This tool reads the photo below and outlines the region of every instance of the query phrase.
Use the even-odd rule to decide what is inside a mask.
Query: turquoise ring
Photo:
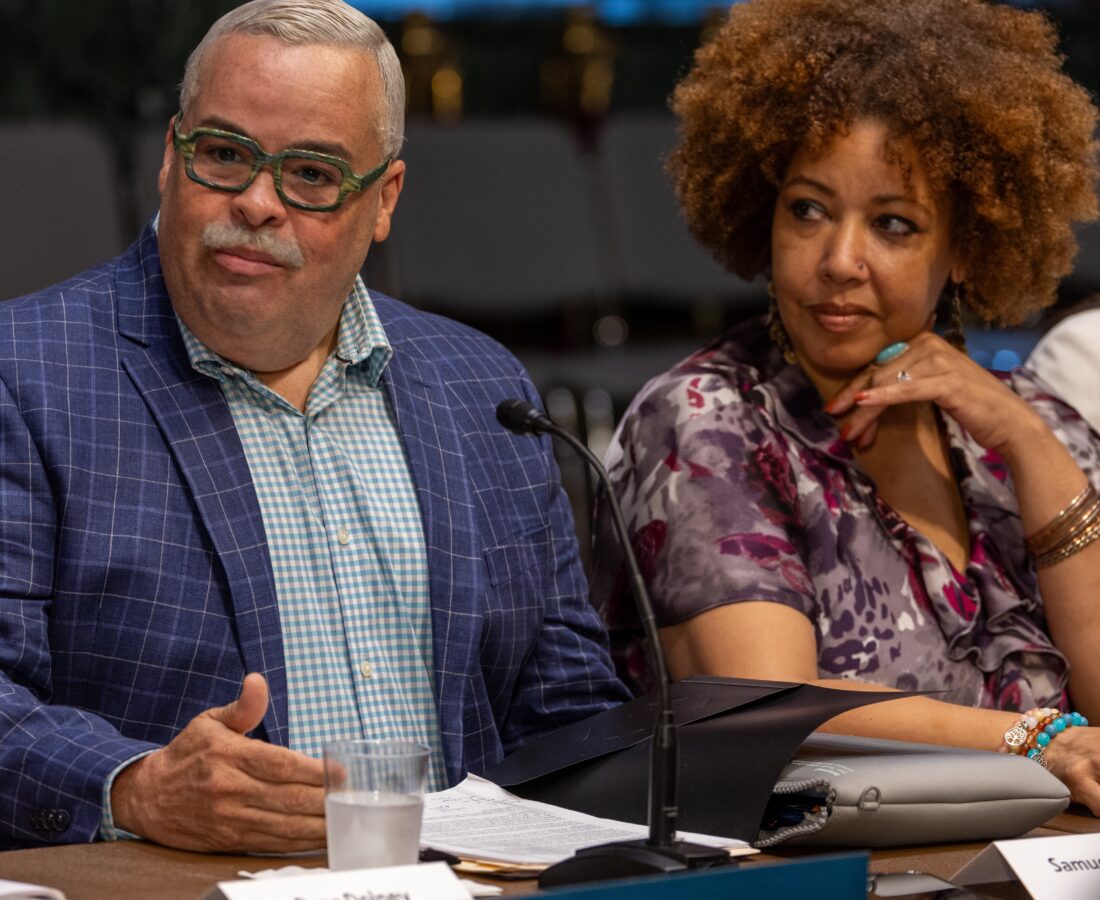
[[[907,342],[901,341],[889,345],[879,352],[874,361],[877,365],[883,365],[903,354],[907,350],[909,346]]]

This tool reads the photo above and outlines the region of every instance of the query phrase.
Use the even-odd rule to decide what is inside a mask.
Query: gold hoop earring
[[[770,339],[780,352],[785,362],[789,364],[797,364],[797,358],[792,347],[789,336],[781,320],[774,288],[774,283],[769,279],[767,283],[767,291],[769,299],[768,316],[768,331]]]

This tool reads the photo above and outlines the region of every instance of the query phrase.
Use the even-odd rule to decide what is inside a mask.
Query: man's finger
[[[207,711],[206,715],[241,735],[246,734],[259,726],[268,708],[269,696],[266,679],[258,673],[249,673],[244,680],[239,698],[226,706],[213,708]]]
[[[317,819],[323,822],[325,815],[325,791],[323,786],[287,783],[264,783],[262,790],[253,794],[244,802],[257,815],[261,814],[276,822],[286,818],[298,819],[303,818]]]
[[[260,782],[279,784],[288,784],[318,787],[323,785],[323,764],[319,760],[291,750],[259,741],[252,741],[244,752],[236,753],[236,763],[243,773]]]
[[[303,816],[291,817],[261,814],[245,822],[239,823],[235,835],[226,842],[238,851],[251,852],[298,852],[322,849],[326,844],[326,826],[324,817]]]
[[[261,852],[291,852],[315,850],[325,846],[326,832],[324,816],[281,814],[249,807],[239,807],[229,816],[216,813],[207,819],[204,827],[196,827],[196,821],[176,821],[171,832],[171,845],[200,851]]]

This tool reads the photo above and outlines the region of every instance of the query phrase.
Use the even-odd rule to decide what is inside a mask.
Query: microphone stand
[[[726,850],[676,840],[678,753],[678,742],[669,690],[670,681],[661,649],[651,602],[618,504],[605,469],[588,447],[526,400],[513,399],[501,402],[496,409],[497,421],[514,433],[534,435],[548,433],[565,442],[586,461],[596,474],[607,498],[615,533],[627,565],[631,589],[650,649],[649,657],[657,682],[657,714],[651,749],[648,807],[649,836],[645,839],[615,842],[579,849],[574,856],[547,868],[539,877],[540,887],[714,867],[732,863]]]

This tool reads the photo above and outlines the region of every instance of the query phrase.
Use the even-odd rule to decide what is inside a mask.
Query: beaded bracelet
[[[1049,736],[1045,730],[1062,715],[1059,710],[1053,710],[1053,714],[1039,720],[1035,728],[1029,730],[1028,739],[1022,746],[1014,751],[1018,754],[1026,756],[1045,768],[1049,767],[1045,755],[1045,750],[1049,743]],[[1045,741],[1040,740],[1045,737]]]
[[[1025,755],[1047,769],[1046,749],[1053,739],[1070,727],[1088,725],[1088,719],[1076,712],[1065,713],[1053,708],[1040,708],[1025,713],[1004,735],[1001,747],[1002,752],[1009,752],[1019,755]]]
[[[1005,753],[1016,753],[1018,748],[1027,742],[1030,731],[1038,726],[1039,721],[1058,714],[1061,712],[1054,708],[1033,708],[1022,714],[1015,724],[1005,732],[998,750]]]
[[[1052,740],[1071,726],[1088,726],[1088,720],[1078,712],[1071,712],[1056,717],[1044,726],[1042,730],[1037,730],[1033,740],[1035,744],[1026,752],[1027,757],[1048,768],[1045,756],[1046,749]]]

